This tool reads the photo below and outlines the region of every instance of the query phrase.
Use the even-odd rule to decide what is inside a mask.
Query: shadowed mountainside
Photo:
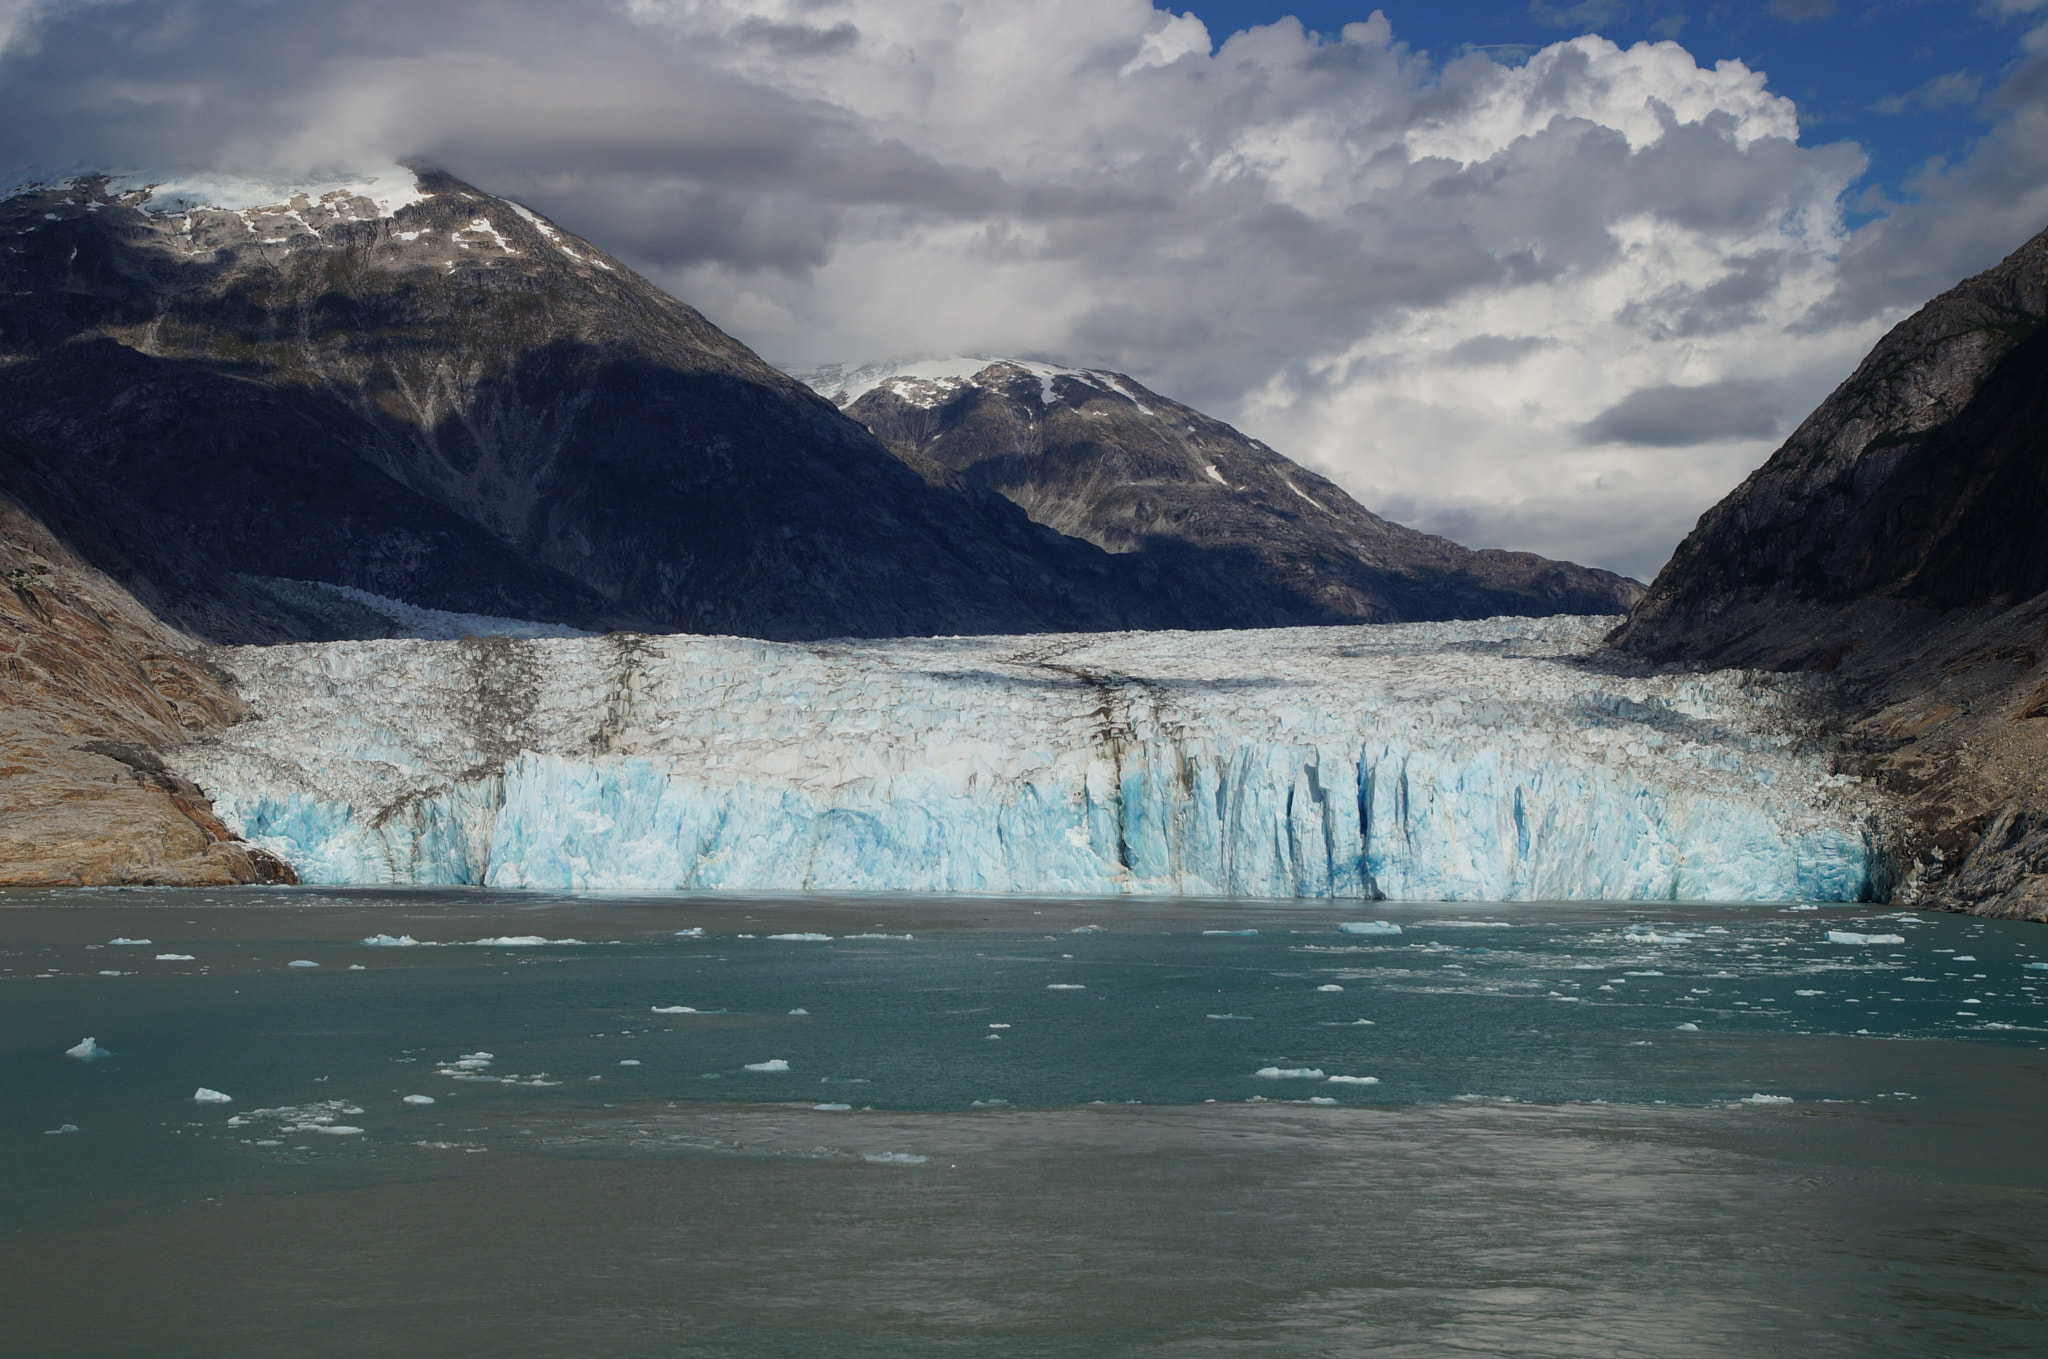
[[[1612,640],[1650,660],[1829,672],[1842,683],[1853,763],[1893,793],[1905,813],[1899,852],[1909,869],[1904,896],[1982,913],[2048,918],[2048,691],[2048,377],[2048,231],[1994,267],[1941,295],[1894,329],[1758,471],[1702,518]]]

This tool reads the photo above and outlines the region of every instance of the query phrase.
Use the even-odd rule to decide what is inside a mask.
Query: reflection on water
[[[669,1355],[2031,1354],[2044,1332],[2048,1243],[2037,1132],[2048,1101],[2039,927],[1846,909],[1563,907],[1418,908],[831,899],[552,899],[464,893],[196,893],[33,897],[0,910],[0,1303],[10,1354]],[[1402,933],[1342,934],[1337,923],[1375,918]],[[89,1034],[109,1056],[66,1057]],[[1902,941],[1830,943],[1830,931]]]

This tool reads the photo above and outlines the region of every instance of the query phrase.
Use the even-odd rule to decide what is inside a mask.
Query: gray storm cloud
[[[1572,39],[1510,65],[1479,52],[1439,65],[1409,50],[1379,15],[1320,42],[1289,21],[1214,41],[1199,19],[1123,0],[618,0],[610,2],[106,0],[0,7],[0,169],[99,165],[299,174],[424,158],[535,207],[623,255],[771,357],[798,364],[965,352],[1009,353],[1115,367],[1230,420],[1335,477],[1369,503],[1474,544],[1533,548],[1647,576],[1698,513],[1765,455],[1779,422],[1820,397],[1900,311],[1990,261],[2048,221],[2039,42],[2002,90],[2002,120],[1973,159],[1928,179],[1925,198],[1850,232],[1841,200],[1864,164],[1855,146],[1801,144],[1793,106],[1740,64],[1701,67],[1681,46]]]

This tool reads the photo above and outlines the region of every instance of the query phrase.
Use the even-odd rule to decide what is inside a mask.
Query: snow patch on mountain
[[[1882,868],[1870,797],[1802,736],[1800,711],[1813,677],[1723,673],[1616,674],[1594,663],[1612,619],[1555,618],[1193,634],[1172,632],[787,644],[698,636],[352,642],[218,651],[259,720],[176,752],[178,771],[203,786],[228,824],[318,883],[464,883],[558,889],[805,889],[1106,894],[1183,893],[1312,898],[1854,900],[1871,894]]]
[[[1037,361],[982,355],[948,357],[893,361],[862,366],[832,365],[806,370],[791,370],[789,374],[841,407],[848,406],[870,391],[886,386],[910,404],[926,407],[939,405],[964,387],[983,384],[975,381],[991,368],[1009,366],[1039,378],[1041,404],[1050,406],[1060,399],[1054,390],[1057,378],[1074,378],[1093,388],[1122,396],[1147,415],[1153,414],[1116,374]]]

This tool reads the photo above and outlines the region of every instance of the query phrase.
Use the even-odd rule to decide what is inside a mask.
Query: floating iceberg
[[[110,1051],[98,1046],[94,1037],[86,1037],[78,1044],[66,1050],[64,1055],[83,1061],[89,1061],[113,1055]]]
[[[1855,945],[1902,944],[1906,942],[1903,936],[1889,933],[1865,933],[1832,930],[1827,932],[1827,941],[1831,943]]]
[[[232,1098],[223,1092],[200,1086],[196,1091],[193,1097],[194,1101],[200,1103],[227,1103],[232,1102]]]
[[[394,936],[384,932],[360,940],[361,945],[385,947],[414,947],[421,946],[420,942],[410,934]]]
[[[1870,793],[1835,774],[1801,722],[1812,676],[1624,672],[1587,664],[1609,620],[1558,618],[1237,632],[910,639],[796,644],[694,636],[370,641],[233,649],[217,653],[262,721],[235,726],[173,757],[234,828],[317,884],[475,884],[567,890],[776,889],[1230,895],[1375,900],[1682,899],[1855,901],[1877,895],[1884,878]]]
[[[1267,1066],[1259,1069],[1253,1074],[1258,1077],[1270,1079],[1328,1079],[1323,1071],[1316,1068],[1283,1068],[1275,1066]]]
[[[759,1063],[746,1064],[744,1069],[755,1072],[772,1073],[786,1072],[790,1070],[789,1063],[783,1059],[770,1059]]]
[[[1345,922],[1337,925],[1340,932],[1357,935],[1381,935],[1385,936],[1400,935],[1403,927],[1384,921],[1373,921],[1371,922]]]

